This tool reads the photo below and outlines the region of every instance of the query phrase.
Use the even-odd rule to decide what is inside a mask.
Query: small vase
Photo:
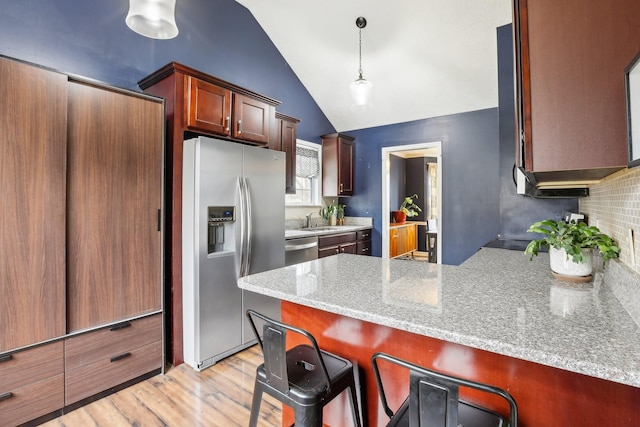
[[[406,220],[406,213],[403,211],[393,211],[394,222],[399,223],[404,223]]]
[[[330,215],[329,218],[329,224],[330,226],[334,226],[336,225],[337,219],[336,215]]]
[[[575,263],[570,256],[567,260],[567,255],[565,249],[557,249],[552,246],[549,250],[550,260],[550,269],[556,273],[567,276],[576,276],[574,277],[588,276],[591,274],[593,269],[592,264],[592,249],[583,249],[585,261],[581,263]]]

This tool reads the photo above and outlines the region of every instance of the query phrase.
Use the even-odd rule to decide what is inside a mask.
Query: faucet
[[[304,228],[310,228],[311,224],[310,221],[312,214],[316,211],[313,211],[305,215],[305,222],[306,224]]]

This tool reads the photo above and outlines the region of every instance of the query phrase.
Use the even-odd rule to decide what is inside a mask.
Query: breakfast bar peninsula
[[[553,278],[548,267],[548,254],[542,254],[530,262],[522,252],[484,247],[459,266],[437,265],[429,263],[342,254],[245,277],[238,282],[240,288],[282,299],[282,321],[306,329],[314,335],[323,349],[343,356],[357,363],[363,376],[365,418],[370,426],[384,426],[389,420],[380,406],[370,361],[373,352],[382,351],[425,367],[503,388],[513,395],[518,405],[519,425],[527,427],[564,426],[639,426],[640,419],[640,328],[615,295],[606,276],[598,272],[590,283],[565,283]],[[325,407],[325,423],[333,426],[351,425],[347,404],[336,401]],[[399,406],[406,395],[406,378],[398,376],[385,390],[391,403]],[[479,401],[482,405],[504,412],[497,402]],[[290,416],[285,410],[283,425]],[[465,396],[469,400],[477,400],[478,396]]]

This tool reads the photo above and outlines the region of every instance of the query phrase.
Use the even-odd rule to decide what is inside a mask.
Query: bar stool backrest
[[[325,385],[323,387],[327,394],[331,392],[331,383],[328,372],[316,340],[310,333],[305,330],[274,320],[252,310],[247,310],[247,316],[254,333],[263,352],[265,373],[267,377],[269,384],[283,394],[289,394],[290,388],[289,374],[287,367],[287,346],[286,341],[288,331],[306,338],[312,350],[314,360],[306,360],[298,362],[307,371],[315,372],[314,378]],[[259,334],[255,319],[259,319],[262,324],[262,334]],[[291,382],[296,383],[296,378],[292,378]]]
[[[386,414],[391,418],[389,426],[394,426],[404,424],[400,420],[400,413],[407,409],[404,404],[395,414],[388,405],[378,366],[378,360],[384,360],[410,370],[410,390],[408,400],[408,418],[410,427],[458,427],[459,410],[473,409],[477,425],[503,425],[500,417],[492,412],[465,402],[461,404],[459,397],[459,390],[460,386],[471,388],[502,397],[509,405],[509,427],[517,427],[517,406],[515,401],[509,393],[497,387],[437,372],[408,362],[384,353],[375,353],[372,357],[372,364],[381,401]],[[402,414],[404,420],[406,414]]]

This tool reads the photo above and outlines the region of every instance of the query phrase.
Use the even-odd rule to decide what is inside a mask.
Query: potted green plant
[[[550,267],[555,273],[568,276],[589,276],[593,270],[592,263],[592,255],[593,249],[597,248],[603,257],[603,268],[607,261],[618,256],[619,249],[611,237],[603,233],[595,226],[590,226],[583,222],[572,221],[568,223],[564,221],[550,219],[537,222],[531,225],[527,231],[545,236],[539,239],[532,240],[525,249],[525,253],[530,255],[530,260],[537,255],[542,248],[548,248],[550,256]]]
[[[335,201],[326,206],[321,208],[319,213],[321,217],[329,222],[329,225],[336,225],[336,220],[339,213],[343,213],[341,214],[344,215],[344,209],[347,205],[336,204]]]
[[[414,195],[405,197],[403,201],[398,210],[393,212],[394,221],[400,223],[405,222],[406,218],[416,216],[423,210],[419,206],[414,203],[414,197],[417,201],[419,195],[413,194]]]

